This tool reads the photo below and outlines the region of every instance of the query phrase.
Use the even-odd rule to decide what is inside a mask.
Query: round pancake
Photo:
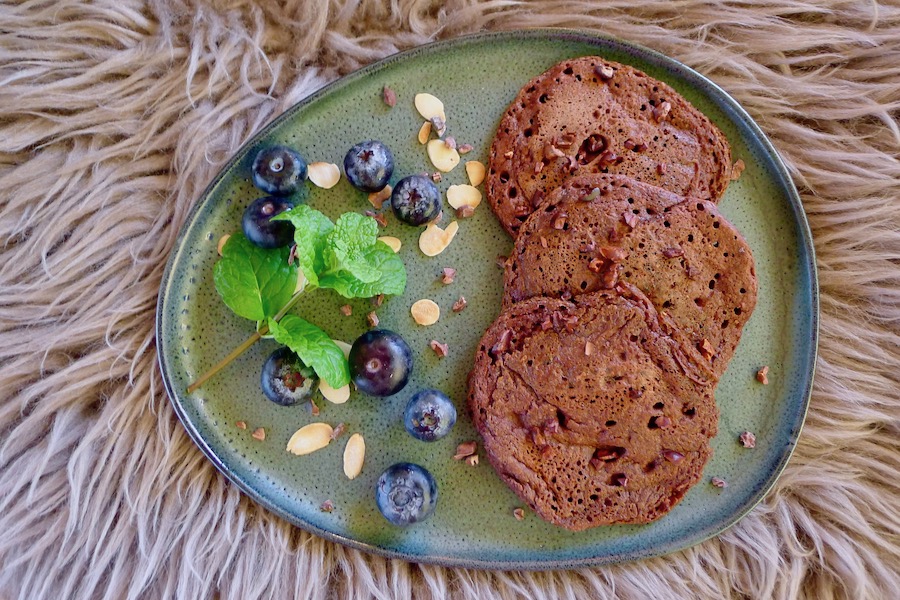
[[[709,439],[716,434],[718,414],[714,399],[715,376],[692,353],[664,331],[652,306],[635,290],[624,289],[586,294],[568,301],[535,297],[507,308],[484,334],[469,379],[469,407],[492,466],[507,485],[543,519],[568,529],[577,530],[613,523],[648,523],[667,513],[700,478],[711,451]]]
[[[565,60],[538,76],[522,88],[502,118],[491,148],[485,190],[490,205],[508,233],[514,237],[521,224],[546,195],[570,176],[603,172],[622,174],[663,188],[680,195],[688,195],[716,202],[724,192],[731,174],[730,148],[723,134],[711,121],[669,86],[631,67],[593,56]]]
[[[646,295],[666,321],[684,332],[690,344],[704,354],[719,377],[723,374],[756,303],[757,289],[754,261],[749,247],[739,232],[708,202],[683,198],[622,176],[595,175],[573,178],[553,191],[521,228],[504,270],[505,304],[537,296],[575,295],[613,287],[619,281],[630,283]]]

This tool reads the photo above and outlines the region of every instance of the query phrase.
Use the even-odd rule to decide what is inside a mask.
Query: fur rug
[[[875,599],[894,597],[900,586],[900,42],[900,1],[803,0],[549,1],[404,0],[360,1],[242,0],[31,0],[0,3],[0,479],[0,597],[15,598],[520,598],[836,598]],[[813,399],[799,447],[776,488],[748,517],[719,537],[675,555],[632,564],[567,572],[505,573],[442,569],[369,556],[310,536],[257,507],[221,476],[188,438],[166,399],[155,358],[154,310],[162,272],[176,234],[193,202],[233,151],[269,120],[328,81],[396,51],[471,32],[533,26],[588,27],[655,48],[703,72],[737,98],[771,137],[792,170],[814,233],[822,293],[821,345]]]

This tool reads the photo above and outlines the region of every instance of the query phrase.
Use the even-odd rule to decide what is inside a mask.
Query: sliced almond
[[[352,346],[349,344],[340,340],[331,340],[341,349],[345,356],[345,358],[349,358],[349,353]]]
[[[432,125],[430,121],[426,121],[421,127],[417,135],[417,139],[419,143],[423,145],[427,143],[432,129]]]
[[[382,236],[377,238],[378,240],[383,242],[387,245],[396,253],[398,253],[402,245],[401,240],[395,237],[391,236]]]
[[[472,186],[478,186],[483,182],[486,174],[486,167],[482,162],[473,160],[465,162],[465,170]]]
[[[424,326],[428,326],[432,325],[438,321],[440,317],[440,308],[435,302],[429,299],[421,299],[414,303],[411,307],[410,311],[413,318],[417,324]]]
[[[365,453],[365,443],[362,435],[358,433],[354,433],[348,440],[343,453],[343,465],[344,473],[348,479],[353,479],[361,473],[364,461]]]
[[[306,425],[297,430],[292,436],[288,442],[286,449],[289,452],[296,455],[305,455],[326,447],[330,442],[332,438],[333,429],[329,424],[321,422],[317,422]]]
[[[294,295],[300,292],[304,289],[307,282],[307,279],[302,270],[298,269],[298,275],[297,282],[295,288]]]
[[[308,178],[313,184],[324,189],[329,189],[335,186],[341,178],[340,170],[336,164],[321,162],[316,162],[308,165]]]
[[[462,185],[451,185],[446,192],[448,202],[454,209],[458,209],[464,206],[468,206],[474,209],[482,202],[482,194],[478,189],[470,185],[460,184]]]
[[[222,256],[224,246],[231,236],[228,234],[224,234],[219,240],[217,244],[217,253]]]
[[[319,389],[324,398],[333,404],[341,404],[346,403],[350,396],[350,385],[347,384],[339,388],[332,388],[324,379],[320,379],[319,384]]]
[[[370,193],[368,196],[368,200],[377,210],[381,210],[383,203],[391,197],[392,192],[392,188],[390,185],[386,185],[383,189],[377,192]]]
[[[445,250],[449,245],[459,229],[458,221],[452,221],[445,230],[433,223],[428,225],[419,237],[419,247],[423,254],[430,257],[436,256]]]
[[[443,102],[431,94],[425,93],[418,93],[414,99],[414,104],[417,110],[424,119],[429,120],[435,117],[439,117],[446,122],[446,118]]]
[[[460,160],[460,156],[457,150],[448,146],[443,140],[437,139],[427,142],[427,152],[430,160],[437,169],[444,172],[449,172],[459,164]]]

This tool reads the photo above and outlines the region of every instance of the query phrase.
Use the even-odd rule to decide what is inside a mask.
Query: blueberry
[[[282,212],[292,209],[295,205],[287,200],[272,196],[257,198],[245,209],[242,219],[242,229],[248,240],[259,247],[269,249],[286,246],[293,241],[294,233],[294,226],[289,221],[270,221],[272,217]]]
[[[298,356],[287,347],[281,347],[273,352],[264,363],[261,375],[261,387],[264,394],[271,401],[283,406],[289,406],[310,399],[318,386],[318,378],[312,368],[303,363]]]
[[[396,217],[400,220],[411,225],[422,225],[435,219],[441,211],[441,197],[438,188],[429,178],[419,175],[412,175],[400,180],[394,188],[391,197],[391,207]]]
[[[360,391],[375,396],[390,396],[400,391],[407,384],[413,365],[412,352],[403,338],[394,332],[382,329],[374,329],[366,332],[353,342],[349,355],[349,367],[352,380]]]
[[[394,166],[394,159],[392,153],[381,141],[371,140],[354,145],[346,154],[344,160],[344,171],[349,182],[355,187],[365,192],[378,192],[384,188],[393,172]]]
[[[375,495],[378,508],[389,522],[396,525],[406,526],[425,519],[433,513],[437,502],[437,487],[434,478],[429,471],[419,465],[408,463],[398,463],[388,468],[377,480]]]
[[[291,148],[284,146],[273,146],[262,150],[256,155],[252,167],[252,178],[254,185],[265,193],[280,196],[293,194],[307,177],[307,163],[301,155]]]
[[[450,398],[440,391],[433,389],[427,389],[418,392],[409,400],[404,412],[404,424],[408,432],[417,439],[428,442],[437,440],[447,435],[457,420],[457,411]]]

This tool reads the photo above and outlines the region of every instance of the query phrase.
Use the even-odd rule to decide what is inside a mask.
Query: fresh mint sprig
[[[342,351],[323,330],[298,316],[286,314],[301,293],[328,287],[346,298],[354,298],[402,294],[406,284],[406,272],[402,260],[385,244],[377,240],[378,230],[374,219],[355,213],[345,213],[334,223],[324,214],[304,204],[272,218],[291,221],[295,228],[295,247],[270,250],[257,247],[239,233],[230,237],[223,248],[222,257],[213,270],[215,287],[225,303],[235,314],[260,323],[257,332],[186,389],[191,393],[265,335],[269,334],[292,350],[324,380],[335,389],[349,383],[349,369]],[[301,272],[305,280],[305,286],[297,286]]]

